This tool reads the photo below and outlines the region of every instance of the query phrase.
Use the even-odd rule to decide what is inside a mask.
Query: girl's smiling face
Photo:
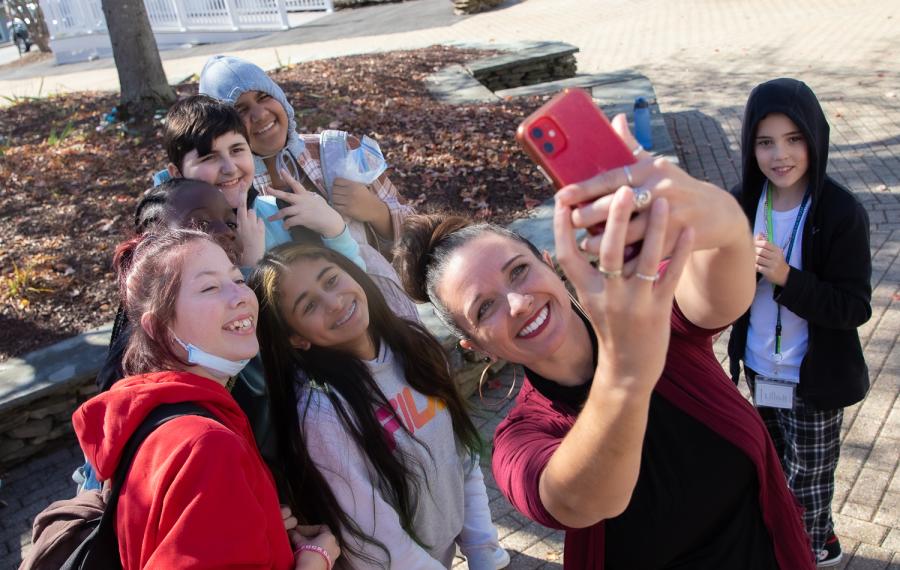
[[[174,322],[170,326],[173,333],[185,343],[190,343],[212,354],[231,360],[251,359],[260,349],[255,335],[258,313],[258,305],[255,295],[246,285],[240,271],[231,261],[222,248],[204,239],[186,249],[182,262],[181,285],[176,298]]]
[[[279,303],[282,317],[292,331],[291,342],[295,347],[304,350],[314,346],[333,348],[345,351],[363,359],[373,359],[373,344],[368,333],[369,317],[367,297],[361,286],[348,274],[336,264],[322,258],[301,258],[290,265],[282,281]]]
[[[248,133],[250,146],[254,154],[261,156],[268,156],[276,153],[286,146],[289,123],[286,111],[278,101],[267,93],[260,91],[247,91],[240,96],[235,103],[235,109],[238,113]]]
[[[167,219],[161,221],[170,228],[184,228],[197,229],[212,236],[216,241],[232,258],[236,259],[242,250],[243,245],[236,231],[237,227],[236,215],[224,196],[215,186],[201,181],[189,181],[174,191],[169,200],[169,206],[166,210]]]
[[[772,113],[759,122],[754,143],[755,157],[762,173],[779,190],[805,190],[809,163],[807,142],[800,128],[786,115],[779,113]]]

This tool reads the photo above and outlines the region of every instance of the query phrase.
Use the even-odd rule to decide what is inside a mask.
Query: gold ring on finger
[[[626,164],[623,168],[623,169],[625,173],[627,182],[629,186],[633,186],[634,184],[632,175],[630,167]]]
[[[639,272],[635,272],[635,277],[645,281],[654,282],[658,281],[660,277],[659,273],[652,275],[647,275]]]
[[[633,196],[634,202],[634,210],[640,210],[644,208],[649,205],[652,199],[652,195],[650,189],[642,188],[635,191]]]
[[[612,270],[608,270],[601,265],[598,266],[598,270],[605,278],[609,279],[613,279],[622,277],[622,269]]]

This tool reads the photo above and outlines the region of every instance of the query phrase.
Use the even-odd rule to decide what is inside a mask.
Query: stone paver
[[[163,54],[170,79],[197,72],[211,52],[237,53],[269,68],[277,63],[366,52],[419,47],[435,43],[494,45],[507,42],[557,40],[577,45],[579,73],[601,73],[629,69],[646,75],[652,82],[682,165],[692,174],[729,187],[738,180],[741,109],[752,85],[776,76],[793,76],[805,80],[817,92],[831,124],[830,173],[855,191],[871,215],[873,264],[873,316],[860,330],[874,388],[865,402],[846,411],[834,517],[846,553],[841,568],[900,568],[900,472],[897,467],[900,444],[900,194],[900,68],[899,3],[889,0],[796,0],[792,2],[720,0],[533,0],[505,3],[500,9],[467,18],[449,18],[446,0],[419,0],[391,6],[392,28],[380,6],[333,18],[334,37],[322,30],[310,31],[302,43],[289,43],[303,36],[303,28],[236,46],[212,46]],[[9,505],[0,508],[0,569],[18,565],[31,517],[52,500],[71,494],[69,475],[80,459],[76,446],[71,445],[4,475],[0,498]],[[512,510],[498,492],[486,468],[491,505],[505,546],[517,548],[510,568],[561,568],[562,537],[530,523]],[[43,93],[116,85],[116,74],[109,62],[102,62],[45,70]],[[20,70],[0,72],[0,95],[36,95],[42,75]],[[504,410],[478,413],[478,425],[488,438]],[[726,333],[715,346],[722,360]],[[378,25],[366,28],[366,17]]]

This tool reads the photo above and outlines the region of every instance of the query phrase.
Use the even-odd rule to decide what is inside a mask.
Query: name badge
[[[762,376],[757,376],[755,381],[754,398],[755,405],[759,407],[768,407],[786,409],[793,409],[795,384],[781,380]]]

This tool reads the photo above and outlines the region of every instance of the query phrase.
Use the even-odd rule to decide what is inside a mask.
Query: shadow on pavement
[[[664,114],[665,121],[682,167],[693,176],[710,182],[727,190],[739,182],[738,175],[740,164],[740,154],[739,147],[730,141],[727,132],[716,118],[699,111],[683,111]]]

